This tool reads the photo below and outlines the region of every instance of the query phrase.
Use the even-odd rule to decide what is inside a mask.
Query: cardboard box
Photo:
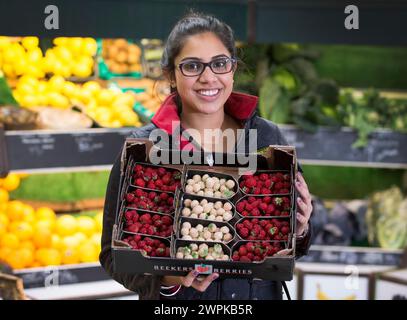
[[[175,199],[174,212],[167,213],[173,217],[173,234],[168,238],[152,237],[162,241],[170,247],[171,257],[151,257],[143,255],[140,250],[132,249],[130,245],[122,240],[128,232],[124,231],[123,218],[126,208],[126,193],[134,188],[131,184],[132,169],[136,162],[149,163],[150,151],[157,151],[151,141],[144,139],[128,138],[125,142],[121,159],[121,175],[116,217],[112,238],[112,250],[115,271],[120,273],[139,274],[174,275],[183,276],[195,268],[202,274],[219,273],[221,278],[254,278],[283,281],[290,281],[293,277],[295,254],[295,231],[296,193],[293,183],[291,183],[290,193],[284,196],[291,196],[291,206],[290,217],[276,217],[280,219],[289,219],[291,231],[287,241],[278,241],[283,248],[291,250],[288,255],[275,255],[267,258],[261,262],[247,262],[233,261],[231,257],[233,250],[249,240],[243,240],[234,229],[232,230],[233,239],[221,244],[224,252],[229,255],[230,260],[175,259],[175,255],[178,247],[192,242],[200,244],[202,241],[183,240],[178,238],[183,198],[201,197],[185,193],[184,186],[189,176],[197,171],[205,170],[209,175],[226,174],[236,180],[235,193],[226,199],[215,199],[223,202],[230,201],[233,205],[233,219],[220,225],[229,225],[234,228],[237,222],[249,217],[242,217],[236,210],[235,205],[240,199],[249,197],[238,187],[240,164],[226,166],[210,165],[212,161],[205,161],[199,164],[163,164],[164,167],[178,170],[182,173],[181,186],[173,195]],[[257,163],[257,170],[273,170],[290,172],[292,182],[296,179],[297,165],[295,148],[290,146],[271,146],[262,154],[255,155]],[[200,221],[204,224],[202,220],[189,217],[188,221]],[[202,154],[201,159],[209,159],[206,154]],[[219,242],[205,242],[210,246]],[[162,150],[159,152],[172,152]]]

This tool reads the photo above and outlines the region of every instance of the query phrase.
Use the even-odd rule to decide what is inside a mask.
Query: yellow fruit
[[[10,233],[7,233],[3,235],[0,240],[0,247],[6,247],[12,249],[17,249],[19,246],[20,242],[18,237],[14,234]]]
[[[32,254],[30,252],[25,249],[18,249],[20,250],[16,250],[12,251],[10,255],[6,258],[6,262],[14,269],[22,269],[26,267],[30,259],[33,260]],[[31,254],[31,258],[30,255],[30,253]]]
[[[56,220],[56,215],[53,209],[46,207],[38,207],[35,213],[37,221],[38,220],[48,220],[48,219],[52,220]]]
[[[76,85],[74,83],[67,81],[66,80],[62,89],[62,92],[66,97],[71,98],[75,97],[77,94],[78,89]]]
[[[38,249],[35,255],[35,259],[44,266],[59,265],[61,264],[62,259],[61,255],[59,251],[55,249]]]
[[[8,202],[9,198],[9,194],[8,193],[5,189],[1,188],[0,189],[0,203],[4,203]]]
[[[98,261],[99,253],[96,248],[91,242],[86,242],[88,243],[84,243],[79,249],[79,253],[80,261],[83,262],[93,262]]]
[[[52,233],[55,229],[56,221],[51,219],[44,219],[42,220],[37,220],[35,223],[35,229],[44,230],[44,229],[47,230]]]
[[[114,99],[116,95],[116,93],[115,93],[110,90],[106,89],[102,89],[98,94],[97,99],[99,105],[110,105]]]
[[[42,53],[41,49],[37,47],[27,52],[27,56],[28,60],[29,63],[38,64],[41,62],[42,58]]]
[[[59,46],[54,49],[55,53],[59,59],[63,60],[63,62],[71,62],[72,58],[73,58],[72,54],[68,48],[63,46]]]
[[[84,234],[88,237],[92,235],[96,230],[96,225],[94,219],[93,219],[90,217],[85,216],[77,218],[78,230],[78,231],[83,233]]]
[[[95,39],[91,38],[84,38],[82,42],[82,49],[81,51],[83,55],[92,56],[93,56],[96,54],[97,50],[97,43]]]
[[[53,91],[61,92],[63,90],[65,82],[65,80],[62,76],[58,75],[55,75],[51,77],[48,83],[49,87],[52,88]]]
[[[75,264],[80,262],[79,255],[77,248],[73,247],[66,247],[59,252],[61,252],[61,256],[62,264]]]
[[[61,239],[62,243],[61,246],[62,250],[64,250],[68,248],[72,248],[77,249],[80,247],[81,243],[82,240],[77,237],[73,235],[69,236],[67,236]]]
[[[34,222],[36,217],[35,216],[35,212],[34,208],[29,205],[25,204],[24,207],[22,216],[22,220],[23,220],[27,222],[32,223]]]
[[[92,73],[92,67],[90,67],[86,64],[82,63],[80,64],[75,64],[72,71],[73,75],[77,76],[78,77],[89,77]]]
[[[51,244],[51,248],[55,249],[60,250],[63,248],[63,244],[62,240],[60,236],[56,234],[53,234],[52,237]]]
[[[6,261],[7,260],[7,256],[8,258],[14,250],[10,248],[6,247],[0,247],[0,260]]]
[[[96,223],[96,227],[97,231],[102,232],[103,226],[103,212],[101,211],[99,212],[95,215],[94,219]]]
[[[101,87],[99,83],[95,81],[88,81],[83,85],[83,89],[90,91],[91,93],[95,95],[96,94],[101,90]]]
[[[34,251],[27,248],[20,248],[18,251],[19,256],[23,261],[25,267],[27,267],[31,266],[34,261]]]
[[[68,98],[61,94],[56,92],[53,92],[49,94],[48,98],[48,102],[51,106],[62,109],[66,109],[70,107],[71,105]]]
[[[57,219],[56,228],[57,233],[61,236],[68,236],[74,234],[77,230],[77,222],[75,218],[73,216],[69,215],[62,215]]]
[[[39,45],[39,38],[37,37],[30,36],[28,37],[24,37],[22,40],[22,44],[25,49],[29,50],[37,48]]]
[[[87,235],[86,235],[82,232],[77,232],[72,236],[74,237],[78,240],[79,246],[86,241],[87,241]]]
[[[9,173],[6,178],[3,179],[2,188],[8,191],[12,191],[16,189],[17,189],[20,184],[20,178],[17,174]]]
[[[18,237],[20,241],[30,240],[32,238],[34,231],[32,226],[27,222],[22,221],[20,222],[16,221],[11,223],[9,227],[9,231],[14,234]]]
[[[40,249],[41,248],[47,248],[51,247],[52,243],[52,233],[49,229],[36,227],[33,235],[32,240],[36,248]]]
[[[7,233],[7,225],[4,223],[0,221],[0,240],[2,236]]]
[[[34,87],[38,86],[39,82],[40,81],[36,78],[28,75],[23,75],[23,76],[19,78],[18,85],[19,87],[22,84],[27,84],[32,87]],[[21,174],[20,175],[21,177]]]
[[[17,221],[22,219],[25,207],[24,203],[21,203],[23,202],[16,200],[14,200],[7,203],[6,213],[9,219],[13,221]]]
[[[7,216],[3,213],[0,212],[0,223],[6,226],[6,228],[9,224],[9,220]]]
[[[27,249],[28,249],[32,251],[33,252],[34,252],[36,248],[35,247],[35,246],[32,241],[24,241],[20,242],[19,248],[24,249],[22,248]]]

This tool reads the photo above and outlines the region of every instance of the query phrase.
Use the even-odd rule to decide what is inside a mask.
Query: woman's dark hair
[[[189,13],[178,21],[170,33],[167,39],[161,61],[161,66],[165,75],[172,75],[175,69],[174,61],[176,56],[179,54],[187,39],[190,36],[207,32],[212,32],[218,37],[230,53],[232,57],[236,58],[236,52],[235,41],[233,31],[227,24],[210,15],[190,11]]]

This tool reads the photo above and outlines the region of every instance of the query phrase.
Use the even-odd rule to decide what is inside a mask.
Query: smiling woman
[[[168,96],[152,119],[152,123],[135,131],[133,137],[154,139],[150,134],[158,129],[171,137],[168,148],[176,150],[203,150],[209,152],[253,152],[272,145],[287,145],[276,125],[257,116],[256,111],[258,101],[257,97],[233,91],[234,76],[237,66],[237,57],[233,32],[228,25],[212,16],[198,13],[190,13],[176,23],[167,40],[161,63],[164,74],[171,84],[172,94]],[[104,226],[102,240],[101,264],[112,277],[131,290],[137,291],[142,299],[282,299],[282,286],[280,282],[266,281],[255,281],[248,279],[218,279],[219,274],[213,273],[205,277],[199,277],[199,272],[195,269],[183,277],[177,276],[170,276],[119,274],[114,272],[111,249],[112,237],[112,230],[114,222],[120,176],[120,157],[118,157],[110,176],[104,211]],[[305,181],[300,174],[297,178],[296,187],[298,191],[297,234],[296,250],[297,258],[307,252],[311,235],[307,226],[312,209],[311,198]],[[234,140],[230,144],[230,138],[223,140],[224,132],[230,132]],[[214,135],[206,134],[209,128],[219,133]],[[256,132],[253,145],[251,144],[253,130]]]

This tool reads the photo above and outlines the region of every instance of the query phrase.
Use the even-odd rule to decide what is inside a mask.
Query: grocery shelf
[[[120,129],[92,129],[69,131],[35,130],[29,131],[7,131],[5,135],[5,143],[9,169],[11,171],[37,172],[80,171],[103,170],[110,169],[125,139],[135,128],[122,128]]]
[[[79,171],[106,170],[110,169],[126,137],[130,135],[134,128],[122,128],[118,129],[92,129],[72,131],[56,131],[44,130],[22,131],[6,131],[5,140],[9,171],[40,172]],[[357,133],[349,128],[336,129],[322,126],[315,134],[304,131],[292,125],[278,125],[289,144],[296,147],[299,160],[303,164],[389,168],[407,168],[407,134],[399,133],[384,129],[379,129],[373,132],[366,147],[357,149],[350,147],[357,138]]]
[[[290,125],[279,125],[283,135],[287,140],[289,144],[296,147],[298,157],[302,164],[367,167],[386,168],[407,168],[407,134],[397,132],[387,129],[377,129],[369,136],[369,140],[367,146],[362,148],[352,148],[352,144],[357,140],[357,132],[347,127],[343,127],[339,130],[334,128],[326,127],[320,127],[316,133],[310,133]]]

